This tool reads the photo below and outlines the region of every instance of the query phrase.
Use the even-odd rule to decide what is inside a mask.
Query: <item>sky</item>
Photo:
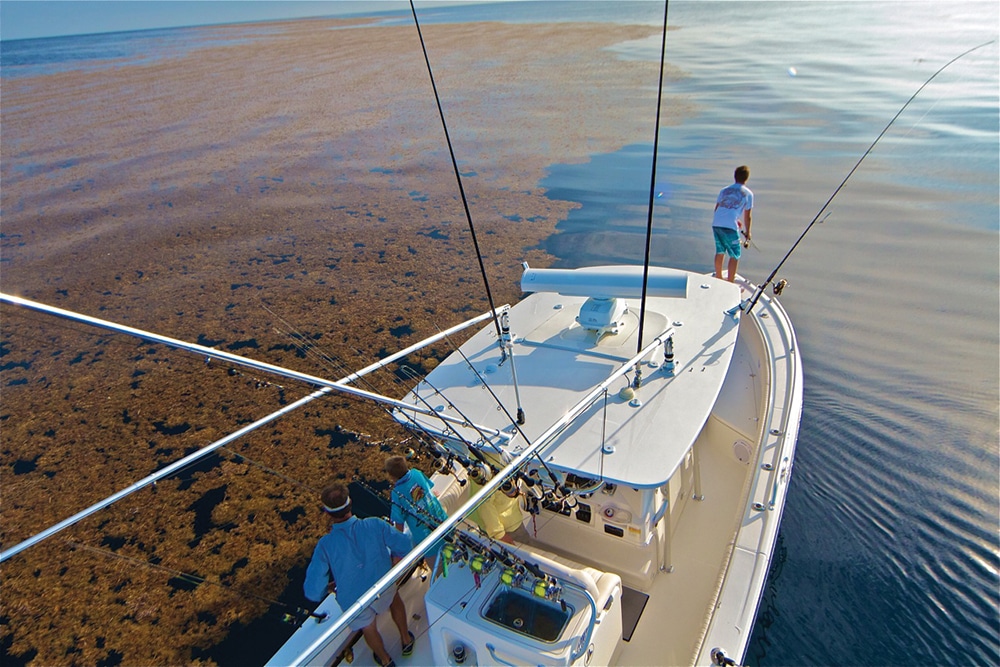
[[[365,11],[385,11],[408,8],[407,0],[94,0],[0,0],[0,39],[9,40],[68,35],[89,34],[158,28],[323,16],[339,16]],[[445,4],[441,1],[419,0],[417,8]]]

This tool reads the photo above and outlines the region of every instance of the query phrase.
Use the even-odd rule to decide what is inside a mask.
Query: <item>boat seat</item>
[[[576,562],[564,557],[534,546],[520,545],[511,550],[528,562],[535,562],[545,570],[574,581],[579,586],[586,589],[592,595],[599,610],[599,614],[609,597],[615,593],[617,588],[619,598],[622,584],[620,576],[614,573],[605,572]]]

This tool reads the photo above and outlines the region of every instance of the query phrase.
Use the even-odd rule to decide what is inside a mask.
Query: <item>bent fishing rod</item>
[[[997,41],[991,40],[974,47],[953,58],[938,69],[921,85],[901,107],[860,158],[810,222],[795,242],[765,280],[756,287],[752,296],[741,308],[749,315],[766,289],[772,283],[778,272],[812,228],[818,222],[833,200],[839,193],[884,136],[913,100],[942,72],[954,63],[977,50]]]

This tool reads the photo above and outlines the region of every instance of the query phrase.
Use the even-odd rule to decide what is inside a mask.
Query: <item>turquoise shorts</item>
[[[731,229],[719,227],[713,227],[716,251],[717,254],[727,254],[734,259],[740,259],[741,255],[741,245],[738,231]]]

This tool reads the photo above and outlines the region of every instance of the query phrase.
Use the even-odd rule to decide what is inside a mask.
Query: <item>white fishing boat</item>
[[[591,266],[571,270],[523,268],[520,303],[491,310],[334,381],[1,293],[0,301],[117,332],[308,384],[319,389],[170,464],[101,501],[0,552],[1,563],[108,506],[179,471],[242,436],[331,392],[347,393],[388,407],[398,422],[420,436],[433,460],[432,482],[449,515],[350,607],[341,608],[335,595],[328,595],[266,664],[277,665],[378,664],[349,623],[377,598],[401,593],[416,644],[406,657],[388,614],[377,620],[396,665],[734,665],[745,657],[774,551],[790,481],[802,408],[803,370],[793,326],[777,299],[784,281],[773,280],[781,267],[882,136],[883,130],[770,275],[759,284],[648,264],[637,266]],[[458,332],[488,323],[398,399],[358,387],[356,381]],[[476,522],[475,510],[501,492],[517,498],[523,520],[511,542],[489,536]],[[440,540],[446,544],[427,565],[423,555]]]
[[[449,515],[443,522],[423,520],[435,530],[347,609],[342,609],[331,594],[267,664],[381,664],[367,648],[353,649],[362,635],[347,628],[351,620],[377,598],[399,592],[406,604],[416,645],[402,658],[402,642],[388,614],[378,620],[389,651],[399,665],[626,665],[739,664],[745,655],[776,542],[791,471],[802,408],[802,371],[794,331],[783,308],[765,294],[778,269],[760,286],[650,265],[648,243],[652,222],[651,191],[646,259],[642,266],[600,266],[569,270],[524,268],[520,288],[529,295],[513,307],[494,308],[484,267],[480,263],[493,320],[431,371],[401,400],[373,397],[393,409],[396,420],[429,442],[438,470],[431,480]],[[478,507],[500,493],[516,498],[522,517],[519,529],[499,542],[472,521]],[[421,564],[426,551],[439,540],[447,540],[429,569]],[[449,138],[459,191],[466,198]],[[472,239],[480,258],[474,225],[466,207]],[[661,91],[667,17],[665,12],[661,62]],[[654,139],[651,173],[656,174],[657,143]]]
[[[802,405],[802,370],[793,329],[778,301],[761,294],[751,310],[751,287],[685,271],[649,268],[645,312],[639,313],[644,267],[609,266],[569,270],[524,269],[521,289],[532,294],[513,307],[500,309],[500,336],[492,325],[477,333],[419,383],[395,410],[399,421],[434,437],[443,446],[442,469],[433,479],[452,516],[352,609],[341,611],[332,595],[319,609],[327,619],[309,619],[268,664],[337,664],[356,640],[341,621],[379,595],[391,594],[397,578],[438,535],[455,529],[431,571],[421,569],[400,586],[417,640],[413,656],[396,659],[396,665],[493,664],[626,664],[630,665],[739,663],[745,654],[775,544],[789,481]],[[527,537],[513,545],[490,540],[463,517],[508,479],[521,488]],[[468,467],[479,480],[490,479],[471,500],[464,478]],[[376,664],[367,649],[351,652],[355,664]],[[389,652],[399,657],[399,639]],[[387,641],[397,633],[385,627]]]

